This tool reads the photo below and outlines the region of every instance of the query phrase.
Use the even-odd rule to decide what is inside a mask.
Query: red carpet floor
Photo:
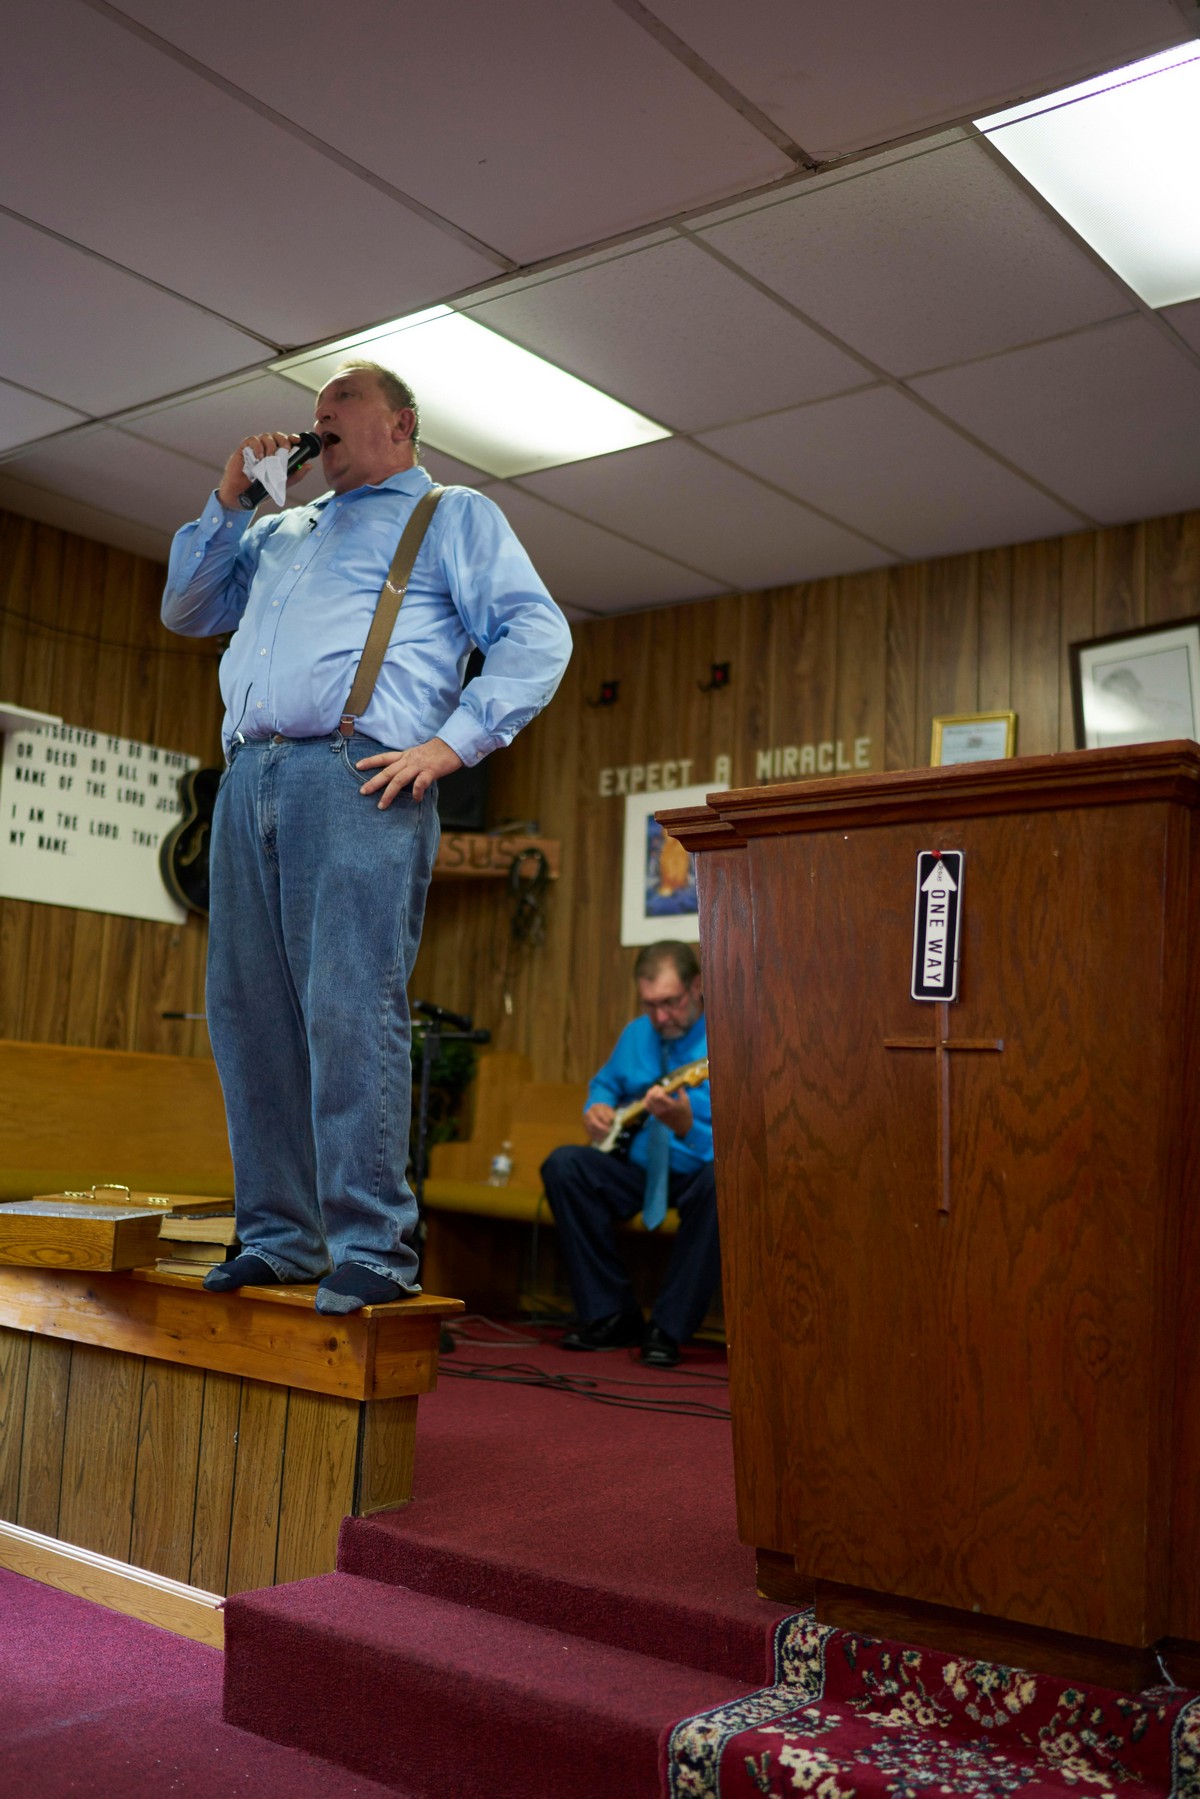
[[[0,1792],[8,1799],[53,1799],[75,1794],[91,1799],[303,1799],[396,1799],[398,1787],[385,1788],[299,1750],[283,1747],[222,1722],[222,1653],[0,1570]]]

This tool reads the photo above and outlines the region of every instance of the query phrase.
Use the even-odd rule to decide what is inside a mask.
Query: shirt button
[[[294,571],[299,571],[301,567],[301,563],[297,563],[293,565]]]
[[[256,709],[263,709],[264,702],[256,702]]]
[[[221,522],[219,516],[213,516],[210,521],[211,524],[216,525]]]
[[[277,600],[271,603],[273,607],[279,607],[279,601]]]
[[[201,559],[202,555],[202,551],[200,549],[193,553],[196,559]]]
[[[260,655],[264,656],[268,653],[265,647],[260,649]]]

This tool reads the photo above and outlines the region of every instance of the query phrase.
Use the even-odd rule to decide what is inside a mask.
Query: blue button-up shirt
[[[675,1039],[661,1038],[647,1016],[638,1017],[623,1030],[609,1059],[593,1078],[589,1086],[586,1105],[601,1102],[618,1109],[643,1096],[648,1089],[674,1070],[707,1058],[706,1020],[703,1013],[684,1035]],[[682,1139],[671,1132],[669,1166],[673,1172],[692,1174],[714,1159],[711,1117],[711,1093],[708,1081],[686,1090],[692,1109],[694,1123]],[[647,1161],[647,1135],[643,1128],[631,1139],[629,1161],[644,1169]]]
[[[235,632],[220,664],[226,750],[234,735],[312,737],[334,732],[342,715],[385,577],[405,523],[432,481],[420,465],[390,478],[252,522],[250,513],[223,509],[214,493],[200,518],[176,533],[161,611],[164,625],[187,636]],[[357,728],[389,748],[408,748],[437,735],[469,766],[508,742],[552,697],[570,656],[570,630],[502,513],[489,499],[469,488],[447,488],[425,536],[371,701]],[[463,693],[462,678],[472,643],[485,651],[484,668]]]

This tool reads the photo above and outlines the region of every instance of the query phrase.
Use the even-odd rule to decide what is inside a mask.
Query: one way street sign
[[[947,850],[918,853],[911,996],[916,1000],[953,1001],[957,996],[957,989],[964,852]]]

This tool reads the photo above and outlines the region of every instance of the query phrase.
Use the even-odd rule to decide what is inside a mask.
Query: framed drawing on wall
[[[724,784],[708,784],[626,797],[622,887],[621,946],[643,946],[666,938],[692,942],[700,940],[694,859],[653,817],[656,811],[703,805],[709,793],[724,790]]]
[[[1069,645],[1076,746],[1084,749],[1180,739],[1200,740],[1200,616],[1165,625],[1146,627]]]
[[[988,761],[1010,757],[1015,753],[1017,714],[1011,710],[934,717],[930,765],[935,767],[969,762]]]

